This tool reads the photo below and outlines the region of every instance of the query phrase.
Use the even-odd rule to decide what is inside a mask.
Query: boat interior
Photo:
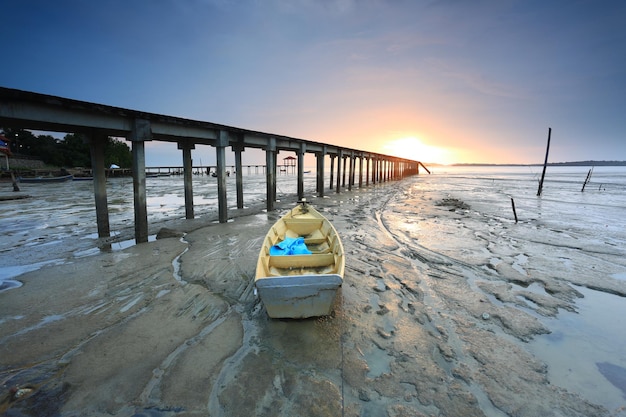
[[[341,246],[334,230],[328,222],[315,217],[293,217],[284,219],[273,226],[264,243],[263,247],[264,255],[263,264],[267,276],[310,275],[329,274],[338,273],[340,259],[343,255]],[[269,248],[285,239],[287,237],[296,238],[302,236],[307,247],[313,254],[307,255],[285,255],[273,256],[269,255]]]

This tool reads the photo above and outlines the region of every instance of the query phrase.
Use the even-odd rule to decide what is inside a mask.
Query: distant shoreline
[[[559,162],[549,162],[547,166],[626,166],[626,161],[593,161],[588,161]],[[467,167],[487,167],[492,166],[497,167],[526,166],[543,166],[543,163],[511,164],[503,163],[505,164],[485,163],[459,163],[447,165],[432,163],[423,163],[428,166],[444,166]]]

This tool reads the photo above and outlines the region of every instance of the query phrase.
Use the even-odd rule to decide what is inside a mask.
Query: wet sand
[[[175,236],[109,253],[104,253],[21,275],[22,287],[0,293],[0,411],[9,416],[35,415],[88,416],[391,416],[618,416],[620,412],[591,402],[548,381],[546,365],[529,352],[528,341],[551,330],[537,317],[556,317],[560,311],[575,311],[579,293],[573,284],[590,286],[608,293],[626,296],[626,281],[597,278],[614,272],[609,265],[626,265],[618,249],[601,255],[607,268],[596,276],[573,274],[558,266],[575,243],[561,241],[542,257],[523,259],[524,249],[516,245],[513,223],[490,223],[488,219],[468,215],[469,204],[446,195],[420,194],[415,188],[416,178],[310,201],[330,219],[340,233],[347,255],[345,279],[332,316],[307,320],[270,320],[254,293],[253,280],[257,254],[268,227],[295,201],[283,200],[276,212],[242,216],[227,224],[213,224],[206,221],[173,221],[166,224]],[[535,229],[536,241],[550,245],[551,233]],[[570,259],[567,268],[584,270],[586,260]],[[531,290],[532,285],[540,285],[543,291]]]

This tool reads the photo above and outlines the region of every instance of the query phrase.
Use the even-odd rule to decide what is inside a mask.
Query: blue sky
[[[169,0],[53,1],[1,0],[0,5],[3,64],[0,68],[1,86],[146,111],[208,121],[434,162],[542,163],[549,127],[553,128],[550,161],[595,160],[626,160],[626,1],[494,0],[389,1],[377,0]],[[146,151],[147,165],[180,165],[182,158],[172,145],[151,144]],[[198,146],[193,159],[214,160],[212,148]]]

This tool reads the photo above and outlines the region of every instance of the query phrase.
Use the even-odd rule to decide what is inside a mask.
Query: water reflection
[[[622,297],[581,287],[576,287],[585,297],[577,301],[578,313],[562,312],[557,319],[546,320],[553,333],[540,337],[528,345],[531,351],[549,364],[549,375],[551,383],[565,388],[573,392],[583,393],[587,399],[606,406],[610,411],[626,406],[626,395],[624,381],[626,381],[626,359],[623,348],[626,344],[626,331],[617,324],[616,317],[626,317],[626,302]]]

